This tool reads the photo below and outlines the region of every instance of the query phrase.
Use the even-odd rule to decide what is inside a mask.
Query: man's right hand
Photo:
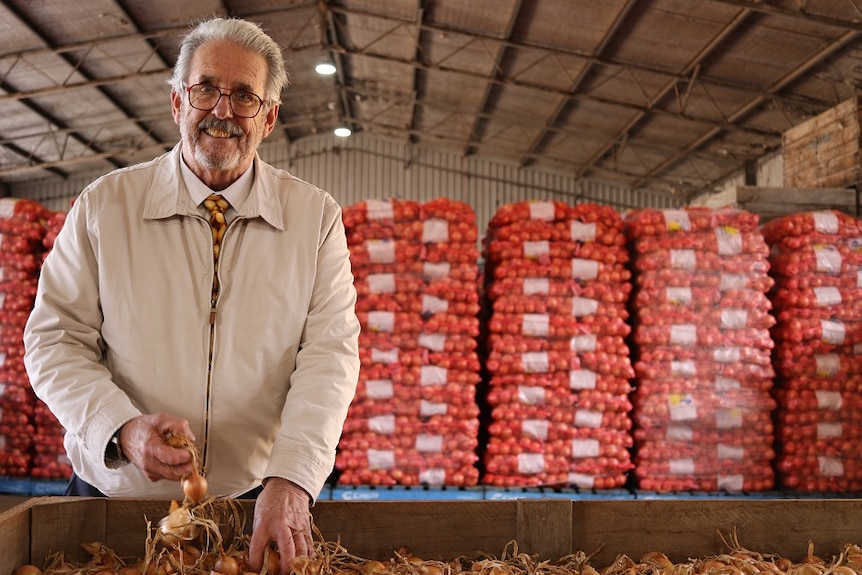
[[[170,435],[188,437],[191,441],[195,440],[187,420],[161,413],[150,415],[141,415],[129,421],[122,426],[118,438],[123,454],[152,481],[164,479],[177,481],[192,472],[192,455],[188,449],[171,447],[165,440]]]

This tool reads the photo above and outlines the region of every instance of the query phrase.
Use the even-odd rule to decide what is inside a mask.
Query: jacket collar
[[[197,216],[198,211],[182,181],[180,172],[181,144],[177,144],[173,149],[155,160],[155,172],[147,192],[143,213],[144,219],[161,219],[173,216]],[[254,160],[255,178],[249,196],[237,213],[237,217],[246,219],[261,218],[279,231],[284,229],[283,196],[279,194],[275,169],[263,162],[257,153]]]

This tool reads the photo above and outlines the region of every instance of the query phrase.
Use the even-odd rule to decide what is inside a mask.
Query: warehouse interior
[[[513,300],[504,274],[528,273],[507,261],[530,206],[557,225],[603,225],[610,238],[597,252],[613,270],[596,274],[609,292],[598,306],[615,345],[630,335],[622,320],[632,319],[632,345],[650,353],[668,309],[628,275],[671,268],[675,252],[705,238],[652,238],[650,229],[675,226],[700,233],[733,230],[739,237],[706,238],[712,250],[751,248],[751,261],[732,262],[749,275],[740,306],[756,338],[773,328],[764,260],[770,252],[755,228],[773,218],[815,207],[839,211],[810,225],[841,230],[835,249],[854,258],[859,253],[852,216],[860,216],[858,91],[862,76],[862,2],[855,0],[351,0],[195,0],[188,2],[121,0],[2,0],[0,16],[0,197],[37,201],[53,212],[65,212],[84,187],[105,173],[157,157],[175,146],[180,135],[171,115],[168,78],[181,38],[193,22],[215,15],[256,21],[283,47],[290,77],[275,129],[259,150],[264,160],[330,192],[343,207],[349,242],[369,232],[360,225],[375,206],[429,218],[433,213],[472,230],[466,246],[448,246],[448,253],[476,265],[475,277],[494,304],[514,306],[522,320],[534,303],[554,320],[554,297],[538,303]],[[0,483],[0,509],[36,495],[55,495],[58,484]],[[829,320],[856,312],[862,293],[855,271],[842,269],[840,309]],[[745,214],[707,218],[695,208],[763,206],[759,223]],[[690,323],[708,324],[727,304],[723,294]],[[465,333],[489,318],[463,300]],[[818,341],[816,350],[862,345],[855,322],[842,345]],[[354,262],[360,295],[377,295],[358,259]],[[758,342],[745,347],[762,368],[772,348]],[[770,487],[767,483],[719,483],[719,489],[754,491]],[[802,156],[815,157],[819,180],[800,167]],[[841,493],[841,497],[862,490],[861,470]],[[756,395],[758,426],[772,400]],[[347,487],[340,497],[380,497],[379,490],[360,493]],[[805,148],[788,155],[793,133],[801,133]],[[784,315],[777,333],[800,338]],[[567,256],[584,256],[581,236],[577,248],[556,246]],[[631,497],[617,480],[607,497]],[[493,497],[524,497],[524,490],[502,490]],[[760,464],[772,450],[771,444],[757,446]],[[643,299],[622,301],[634,284]],[[601,448],[632,447],[617,437]],[[581,305],[593,287],[583,287],[573,305]],[[806,264],[777,259],[778,270]],[[489,490],[465,491],[470,498],[489,497]],[[314,70],[323,63],[334,67],[325,75]],[[783,291],[781,303],[801,301]],[[584,495],[575,487],[557,496]],[[849,380],[862,386],[862,369]],[[350,245],[365,258],[364,244]],[[670,334],[684,340],[693,332]],[[538,489],[529,496],[552,495]]]
[[[0,41],[0,183],[6,196],[29,194],[35,181],[50,186],[80,175],[90,176],[155,156],[173,146],[179,136],[170,115],[166,77],[176,55],[177,41],[193,20],[213,15],[237,16],[257,21],[284,47],[291,78],[270,143],[289,146],[326,135],[330,148],[339,145],[330,132],[339,127],[418,150],[441,150],[463,159],[488,158],[523,171],[545,171],[658,196],[669,205],[681,205],[735,177],[756,184],[756,162],[779,150],[783,132],[857,94],[861,10],[856,0],[540,0],[388,0],[190,1],[84,0],[80,2],[5,0],[0,7],[4,33]],[[320,63],[334,64],[336,72],[325,77],[314,72]]]

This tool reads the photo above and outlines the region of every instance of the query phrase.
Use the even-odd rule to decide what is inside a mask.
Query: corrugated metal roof
[[[782,132],[856,94],[858,90],[862,4],[851,0],[447,0],[191,0],[79,0],[75,2],[7,0],[0,7],[0,185],[47,177],[60,179],[124,165],[161,152],[177,141],[165,81],[176,56],[177,42],[192,21],[214,15],[240,16],[260,23],[284,48],[291,78],[272,139],[293,142],[331,131],[337,125],[414,145],[553,170],[684,199],[709,189],[752,161],[780,148]],[[332,77],[316,76],[313,65],[328,57],[340,70]]]

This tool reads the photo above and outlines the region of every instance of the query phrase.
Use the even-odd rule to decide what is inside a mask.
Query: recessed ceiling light
[[[336,127],[333,132],[335,136],[343,138],[349,137],[352,133],[351,129],[346,127]]]
[[[315,69],[316,72],[321,75],[330,75],[335,74],[336,68],[333,64],[327,62],[321,63],[316,66]]]

